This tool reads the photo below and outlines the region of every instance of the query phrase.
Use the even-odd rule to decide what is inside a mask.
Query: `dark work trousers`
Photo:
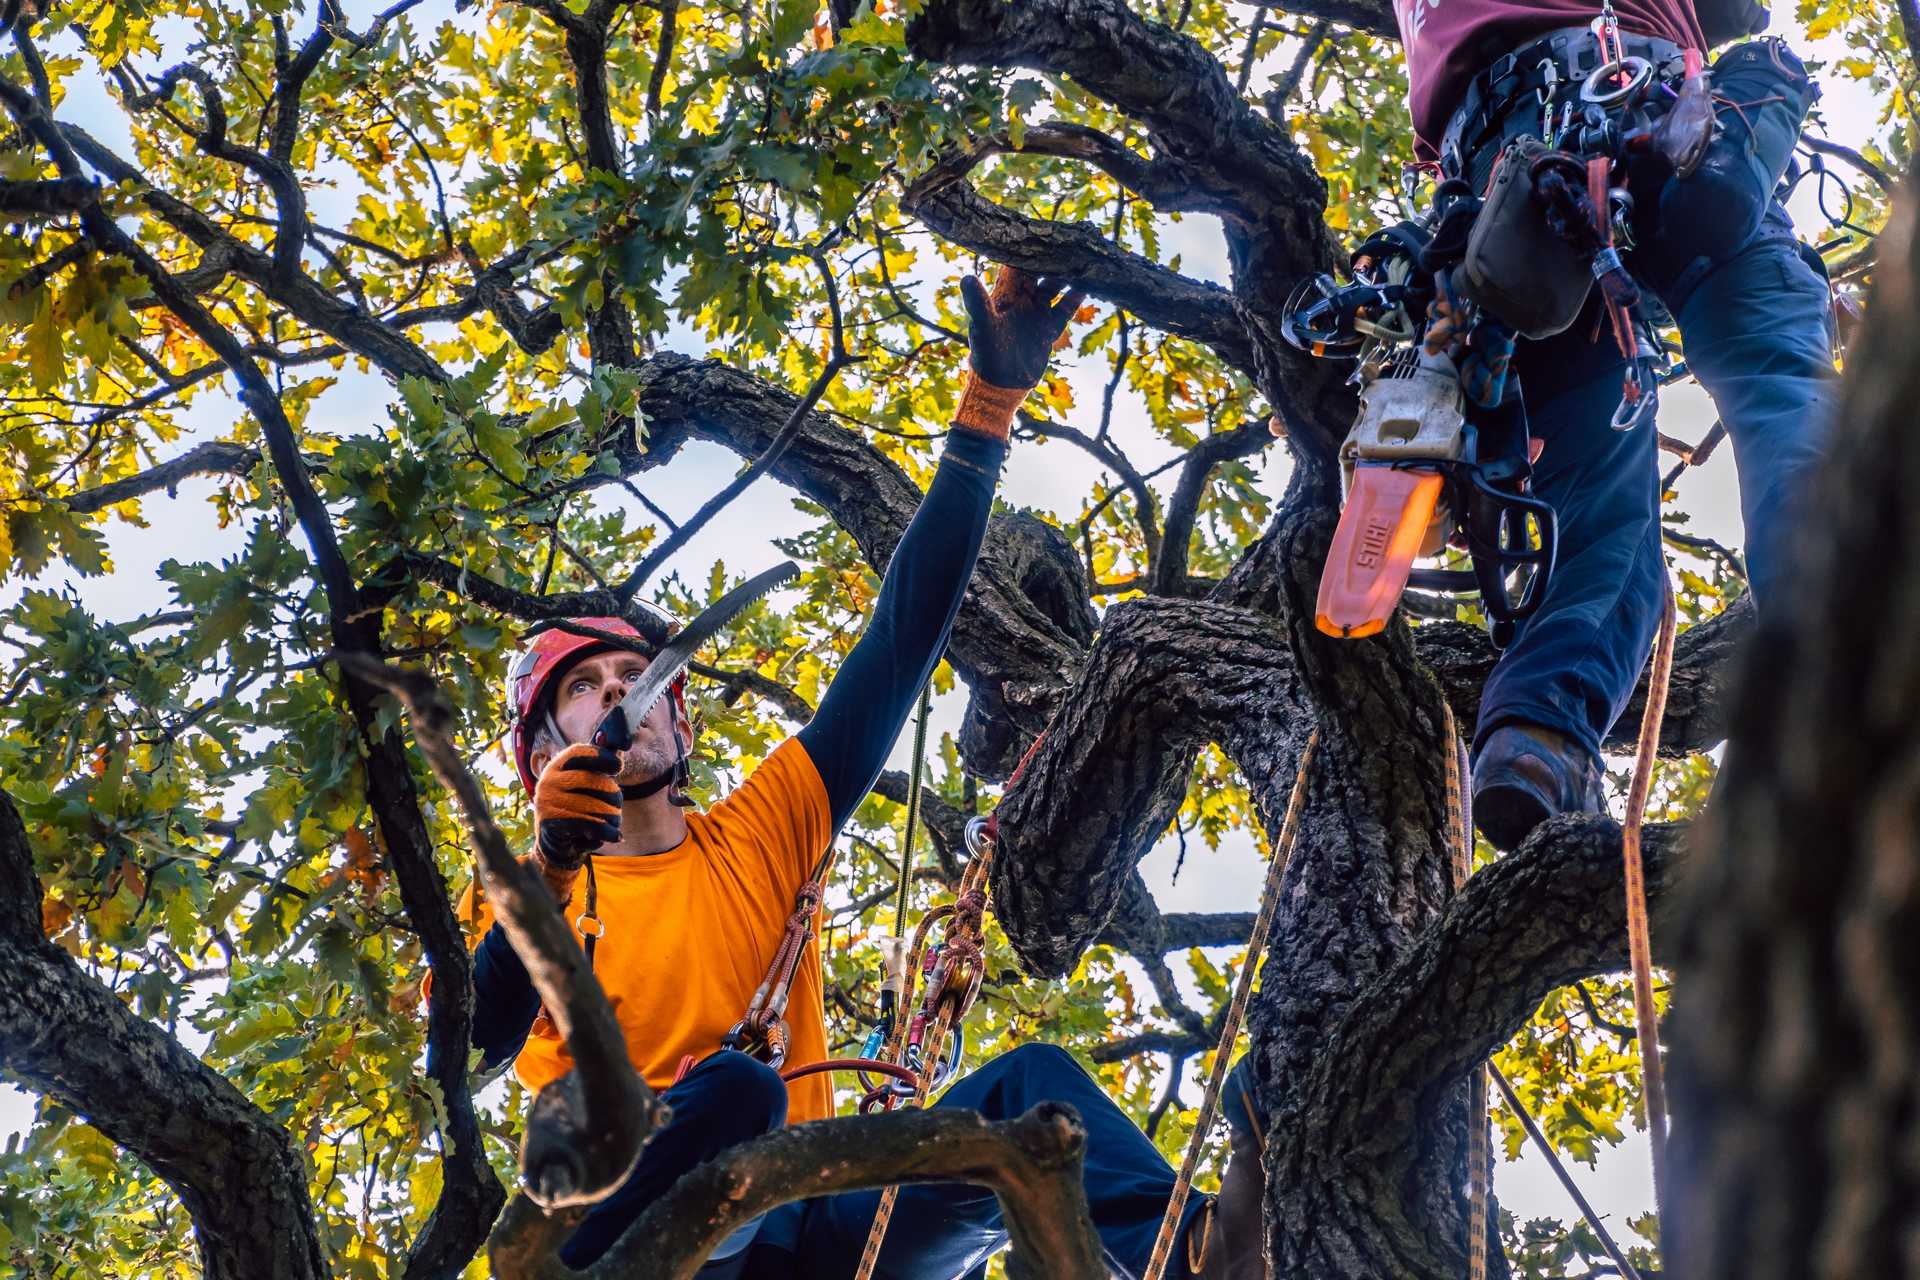
[[[950,1087],[935,1106],[972,1108],[991,1120],[1014,1118],[1043,1102],[1064,1102],[1075,1107],[1087,1132],[1084,1183],[1093,1221],[1116,1277],[1138,1276],[1144,1269],[1175,1182],[1175,1172],[1152,1143],[1069,1054],[1054,1046],[1028,1044],[995,1059]],[[672,1122],[649,1142],[635,1171],[613,1197],[595,1208],[563,1249],[562,1260],[578,1268],[599,1257],[626,1227],[682,1173],[732,1145],[782,1125],[785,1113],[784,1087],[772,1070],[740,1053],[724,1052],[709,1057],[664,1096],[673,1108]],[[960,1280],[984,1273],[985,1261],[1008,1242],[998,1202],[992,1191],[966,1184],[932,1184],[902,1187],[876,1273],[880,1280]],[[702,1280],[823,1280],[850,1277],[857,1267],[880,1194],[877,1190],[840,1194],[784,1206],[765,1216],[751,1249],[701,1268]],[[1206,1198],[1195,1193],[1184,1210],[1187,1224],[1203,1210]],[[1186,1276],[1184,1249],[1176,1249],[1170,1280]]]
[[[1596,756],[1634,689],[1656,633],[1666,573],[1660,530],[1659,458],[1652,428],[1617,434],[1608,425],[1621,391],[1621,365],[1608,333],[1593,345],[1591,314],[1558,338],[1522,344],[1515,361],[1532,434],[1546,443],[1535,472],[1535,491],[1556,509],[1559,525],[1559,563],[1542,609],[1523,625],[1486,684],[1475,741],[1476,751],[1494,729],[1519,722],[1562,731]],[[1800,498],[1830,434],[1836,401],[1827,281],[1803,258],[1785,211],[1775,205],[1752,240],[1727,256],[1683,298],[1667,298],[1681,331],[1688,363],[1712,397],[1728,428],[1740,483],[1750,587],[1760,607],[1789,598]]]

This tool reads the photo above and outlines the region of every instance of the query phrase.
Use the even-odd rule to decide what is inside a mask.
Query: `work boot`
[[[1521,844],[1534,828],[1549,817],[1572,812],[1600,814],[1606,812],[1601,770],[1584,749],[1564,734],[1536,725],[1509,725],[1493,731],[1481,749],[1473,771],[1473,817],[1478,828],[1498,850],[1509,851]]]

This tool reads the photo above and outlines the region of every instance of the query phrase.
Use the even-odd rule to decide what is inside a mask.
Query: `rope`
[[[597,880],[593,856],[586,857],[586,894],[583,914],[575,921],[576,929],[582,933],[583,949],[589,970],[593,970],[598,938],[605,930],[597,915]],[[590,930],[584,928],[589,921],[596,927]]]
[[[1280,896],[1279,890],[1296,839],[1312,764],[1321,733],[1316,727],[1303,750],[1279,839],[1270,862],[1261,903],[1223,1026],[1202,1103],[1154,1248],[1141,1280],[1162,1280],[1206,1139],[1214,1124],[1221,1092],[1235,1044]]]
[[[1572,1177],[1553,1147],[1523,1104],[1513,1086],[1496,1065],[1490,1063],[1487,1068],[1509,1106],[1572,1198],[1624,1280],[1641,1280],[1639,1273],[1630,1263]]]
[[[912,754],[913,764],[908,786],[906,824],[902,845],[898,891],[896,900],[894,938],[904,937],[907,917],[916,830],[920,816],[922,779],[926,766],[926,748],[931,699],[931,678],[922,688]]]
[[[834,1058],[820,1061],[781,1071],[781,1079],[788,1083],[813,1075],[847,1071],[884,1075],[908,1084],[917,1083],[917,1075],[909,1069],[883,1060],[864,1058]]]
[[[1488,1264],[1487,1243],[1491,1178],[1488,1124],[1487,1064],[1475,1064],[1468,1077],[1467,1131],[1468,1233],[1467,1244],[1468,1280],[1485,1280]],[[1459,737],[1451,706],[1443,702],[1448,747],[1445,753],[1448,811],[1452,851],[1452,889],[1457,895],[1472,873],[1473,831],[1470,796],[1466,781],[1470,775],[1466,743]]]
[[[854,1280],[870,1280],[883,1247],[900,1188],[898,1184],[891,1184],[883,1189]],[[924,1043],[931,1048],[926,1067],[918,1073],[916,1086],[910,1105],[916,1108],[923,1106],[953,1017],[953,1005],[943,1002]]]
[[[1644,865],[1642,857],[1642,829],[1670,684],[1677,624],[1677,608],[1668,583],[1655,649],[1622,838],[1628,934],[1638,1048],[1641,1055],[1656,1204],[1665,1220],[1667,1110],[1654,1000]]]

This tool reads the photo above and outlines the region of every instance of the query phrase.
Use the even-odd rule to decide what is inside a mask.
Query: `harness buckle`
[[[598,938],[604,936],[606,931],[603,921],[599,917],[583,912],[574,920],[574,929],[583,937]]]

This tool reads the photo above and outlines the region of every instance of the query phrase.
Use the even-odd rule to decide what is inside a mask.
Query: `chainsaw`
[[[1315,625],[1331,637],[1361,638],[1382,632],[1408,587],[1454,594],[1477,593],[1496,644],[1504,647],[1544,599],[1555,561],[1557,528],[1553,509],[1529,493],[1532,458],[1523,415],[1515,404],[1476,405],[1454,356],[1426,342],[1434,306],[1449,286],[1424,267],[1436,238],[1447,238],[1448,202],[1441,199],[1427,218],[1408,220],[1369,239],[1353,256],[1349,284],[1320,275],[1297,289],[1282,328],[1290,343],[1319,357],[1355,359],[1360,411],[1340,451],[1346,499],[1319,588]],[[1466,557],[1471,568],[1415,567],[1450,550]]]

